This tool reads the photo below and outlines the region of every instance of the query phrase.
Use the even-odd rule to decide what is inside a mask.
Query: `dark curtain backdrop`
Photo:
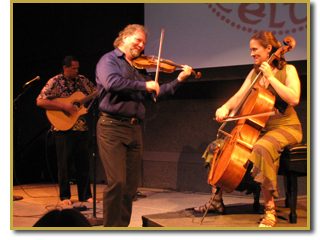
[[[81,63],[79,73],[84,75],[95,83],[95,66],[101,56],[107,52],[113,49],[113,42],[120,32],[126,25],[134,23],[144,24],[144,9],[143,4],[115,4],[107,3],[103,4],[65,3],[13,3],[13,99],[17,98],[18,94],[22,93],[24,84],[39,75],[41,80],[33,83],[16,104],[14,114],[14,144],[15,159],[14,163],[16,176],[20,182],[33,182],[48,178],[47,162],[49,161],[54,177],[56,165],[54,154],[54,148],[51,135],[46,136],[50,126],[43,109],[36,106],[36,99],[47,80],[59,73],[62,69],[61,62],[66,55],[75,55]],[[46,158],[46,148],[48,153]]]

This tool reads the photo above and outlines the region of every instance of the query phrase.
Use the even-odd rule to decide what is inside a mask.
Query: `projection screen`
[[[285,55],[287,61],[306,60],[308,56],[308,42],[307,13],[308,7],[307,3],[191,3],[179,3],[175,4],[167,3],[160,4],[156,3],[145,3],[145,25],[148,27],[150,34],[145,50],[145,55],[158,55],[161,30],[164,29],[163,45],[161,55],[162,58],[171,60],[178,64],[186,64],[196,68],[208,68],[222,66],[241,65],[253,63],[250,53],[249,40],[254,33],[261,30],[267,30],[273,33],[279,42],[283,43],[283,39],[287,36],[293,37],[296,41],[296,47]]]

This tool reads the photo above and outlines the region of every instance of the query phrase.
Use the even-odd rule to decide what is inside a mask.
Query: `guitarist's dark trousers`
[[[90,188],[90,180],[89,178],[90,168],[88,146],[88,131],[75,131],[70,130],[66,131],[53,131],[55,139],[57,156],[58,162],[58,175],[60,194],[60,200],[70,199],[71,195],[69,181],[70,183],[71,166],[73,162],[76,172],[76,178],[78,191],[78,195],[79,201],[85,201],[92,196]]]

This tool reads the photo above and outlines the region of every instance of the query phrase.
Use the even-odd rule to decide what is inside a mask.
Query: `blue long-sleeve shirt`
[[[125,58],[125,54],[118,48],[102,56],[96,66],[96,80],[99,97],[100,97],[99,110],[103,112],[125,117],[133,117],[142,120],[145,118],[145,108],[142,102],[145,99],[152,99],[152,93],[147,91],[145,82],[152,80],[145,70],[138,70],[130,65]],[[174,93],[178,87],[180,83],[177,78],[174,81],[161,85],[159,94],[157,97],[157,101],[166,97],[169,95]]]

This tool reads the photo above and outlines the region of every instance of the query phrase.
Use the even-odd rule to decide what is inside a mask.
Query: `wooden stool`
[[[290,211],[289,217],[290,223],[296,223],[297,221],[296,207],[297,203],[297,182],[298,182],[297,178],[301,176],[307,176],[307,143],[301,143],[299,144],[291,145],[284,148],[284,150],[280,158],[280,165],[279,169],[278,174],[284,176],[285,189],[286,197],[285,203],[286,207],[290,207]]]

